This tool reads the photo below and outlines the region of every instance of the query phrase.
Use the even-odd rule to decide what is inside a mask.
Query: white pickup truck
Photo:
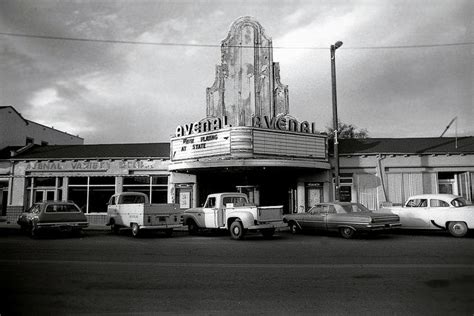
[[[273,236],[276,228],[281,227],[288,227],[283,221],[283,206],[278,206],[258,207],[249,202],[246,194],[240,193],[217,193],[208,195],[203,208],[193,208],[189,209],[184,212],[184,224],[188,226],[189,231],[192,235],[196,233],[201,229],[222,229],[229,230],[233,239],[243,239],[247,231],[260,231],[264,237],[269,238]]]
[[[124,192],[112,196],[109,201],[107,212],[107,225],[110,225],[112,232],[117,233],[122,228],[131,228],[133,237],[137,237],[141,230],[163,230],[167,236],[171,236],[174,228],[178,228],[183,226],[183,213],[178,204],[150,204],[146,194],[138,192]]]

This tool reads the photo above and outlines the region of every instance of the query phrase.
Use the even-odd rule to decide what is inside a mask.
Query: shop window
[[[88,177],[70,177],[69,180],[69,185],[87,185],[88,183]]]
[[[168,177],[166,176],[134,176],[130,177],[124,177],[123,182],[123,192],[140,192],[145,194],[149,197],[150,203],[167,203]]]
[[[100,176],[96,177],[90,177],[90,185],[115,185],[115,177],[103,177]]]
[[[58,177],[32,177],[26,179],[26,204],[29,208],[33,203],[49,200],[49,201],[56,200],[61,200],[62,196],[62,178]]]
[[[146,176],[147,177],[141,176],[137,176],[135,177],[124,177],[123,182],[124,185],[144,185],[148,186],[150,183],[150,177]]]
[[[152,191],[152,196],[151,203],[167,203],[167,188],[153,188]]]
[[[150,191],[149,187],[142,188],[140,187],[135,186],[133,187],[128,187],[124,186],[123,188],[123,192],[136,192],[143,193],[148,196],[148,199],[150,196]]]
[[[107,213],[107,204],[110,198],[115,192],[115,187],[89,187],[89,194],[88,213]]]
[[[87,212],[87,187],[69,187],[69,191],[68,196],[69,200],[70,200],[77,204],[81,210],[85,213]]]
[[[36,177],[34,183],[35,187],[55,187],[56,183],[56,178],[54,177],[50,177],[44,178]]]
[[[167,185],[168,183],[168,176],[152,176],[152,184],[155,185],[159,185],[159,184],[163,185]]]
[[[110,198],[115,192],[115,177],[102,177],[99,176],[95,177],[69,177],[68,198],[78,205],[84,213],[105,213],[107,210],[107,204]]]

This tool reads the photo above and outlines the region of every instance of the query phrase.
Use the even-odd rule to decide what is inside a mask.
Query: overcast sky
[[[282,83],[289,86],[290,114],[301,120],[314,121],[321,131],[331,125],[332,109],[329,46],[337,41],[344,41],[343,46],[336,51],[337,73],[338,111],[340,120],[368,130],[370,137],[439,137],[452,118],[459,117],[445,136],[457,135],[474,135],[474,34],[473,30],[474,0],[464,0],[276,1],[157,0],[141,1],[96,0],[92,1],[2,0],[0,4],[0,33],[5,33],[67,38],[152,43],[204,44],[204,46],[168,46],[22,37],[0,34],[0,106],[12,105],[26,118],[85,138],[85,144],[103,143],[168,142],[177,126],[204,118],[206,113],[206,88],[214,84],[215,66],[220,63],[220,43],[227,36],[231,23],[241,16],[251,15],[259,21],[273,41],[274,48],[274,61],[280,63]]]

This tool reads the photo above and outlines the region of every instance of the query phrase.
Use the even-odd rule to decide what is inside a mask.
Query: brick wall
[[[6,210],[7,217],[6,215],[7,222],[16,223],[18,216],[22,213],[24,209],[23,206],[7,206],[7,212]]]

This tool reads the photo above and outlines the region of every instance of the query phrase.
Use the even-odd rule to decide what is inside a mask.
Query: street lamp
[[[336,82],[335,50],[342,46],[343,42],[337,41],[335,44],[330,46],[331,66],[332,90],[332,97],[333,119],[334,141],[334,153],[335,171],[334,169],[335,175],[335,200],[339,202],[340,196],[340,190],[339,167],[338,139],[338,126],[337,105]]]

